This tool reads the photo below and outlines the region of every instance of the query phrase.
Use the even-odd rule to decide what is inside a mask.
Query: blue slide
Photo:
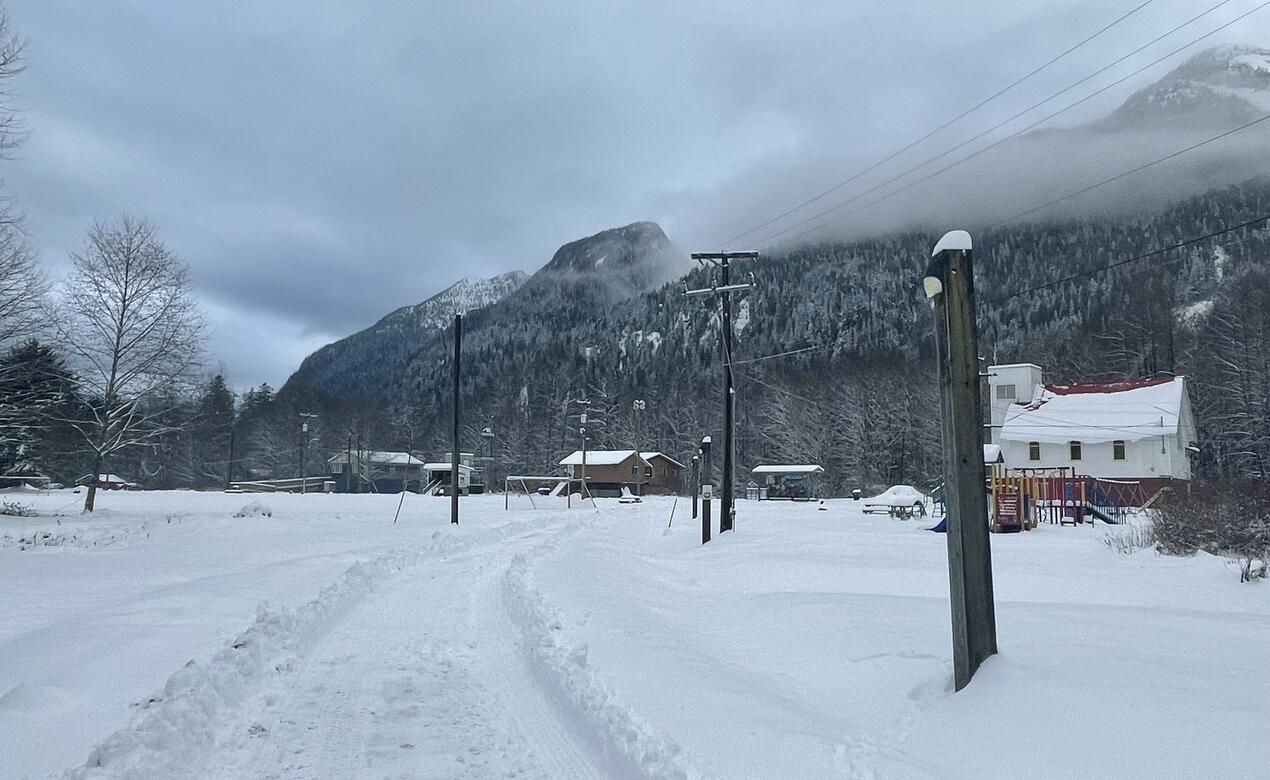
[[[929,531],[939,533],[946,533],[946,516],[935,526],[928,529]]]

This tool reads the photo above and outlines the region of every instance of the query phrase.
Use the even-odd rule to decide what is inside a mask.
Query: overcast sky
[[[416,303],[459,279],[541,266],[560,243],[644,218],[657,221],[684,250],[708,248],[820,190],[993,92],[1143,1],[905,0],[746,3],[634,2],[92,2],[9,0],[11,25],[30,42],[15,102],[30,133],[27,142],[3,168],[4,186],[26,217],[31,241],[54,278],[92,221],[128,212],[151,219],[168,245],[190,263],[214,327],[210,350],[238,389],[264,380],[278,386],[312,349],[368,325],[397,306]],[[931,154],[1119,56],[1211,5],[1190,0],[1156,0],[1123,25],[917,151]],[[1258,4],[1257,0],[1232,0],[1222,10],[1108,74],[1108,81]],[[1181,55],[1062,119],[1071,124],[1105,111],[1186,57]],[[1205,41],[1270,42],[1270,9]]]

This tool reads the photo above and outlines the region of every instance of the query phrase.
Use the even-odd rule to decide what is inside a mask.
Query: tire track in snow
[[[513,521],[469,536],[456,537],[438,532],[422,546],[393,550],[368,561],[355,563],[313,600],[295,608],[272,609],[261,603],[254,623],[202,665],[192,661],[170,677],[161,691],[149,697],[149,706],[126,727],[115,732],[92,749],[84,765],[67,770],[67,778],[124,777],[182,777],[197,773],[216,743],[218,733],[269,680],[298,664],[298,660],[379,583],[433,556],[458,553],[481,544],[505,539],[524,529],[524,522]]]
[[[608,774],[627,777],[684,780],[704,777],[703,773],[692,765],[676,741],[644,721],[608,689],[588,664],[586,646],[568,646],[561,635],[562,624],[558,614],[530,584],[529,558],[541,558],[558,544],[558,540],[550,540],[533,548],[529,555],[518,554],[504,573],[502,587],[504,607],[522,635],[525,653],[534,677],[603,758]]]

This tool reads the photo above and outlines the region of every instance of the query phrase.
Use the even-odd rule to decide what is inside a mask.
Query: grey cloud
[[[150,217],[171,247],[189,260],[217,327],[211,348],[240,384],[282,381],[310,348],[369,324],[397,306],[418,302],[459,278],[540,266],[561,243],[636,219],[657,219],[683,248],[695,248],[762,219],[849,173],[1122,12],[1099,2],[922,2],[678,3],[316,3],[208,4],[23,0],[8,4],[14,26],[30,39],[30,64],[18,87],[33,134],[4,174],[45,263],[55,271],[91,221],[126,211]],[[1157,0],[1158,9],[1021,93],[1021,99],[1073,75],[1193,11],[1183,0]],[[1257,27],[1243,27],[1227,37],[1256,40]]]

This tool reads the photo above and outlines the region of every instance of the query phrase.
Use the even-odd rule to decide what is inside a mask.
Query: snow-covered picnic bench
[[[863,506],[863,511],[867,514],[886,514],[893,518],[906,520],[916,516],[923,517],[927,515],[925,495],[913,487],[904,485],[897,485],[890,488],[879,495],[866,499]]]

